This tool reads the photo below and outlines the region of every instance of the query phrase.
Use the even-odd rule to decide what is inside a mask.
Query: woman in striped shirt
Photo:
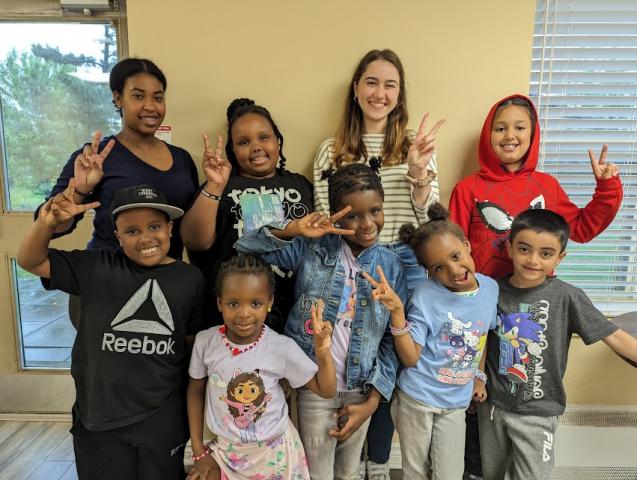
[[[379,173],[385,194],[384,212],[385,223],[379,240],[394,249],[405,265],[409,294],[425,276],[424,270],[419,266],[412,250],[398,241],[400,227],[406,223],[418,225],[427,221],[427,208],[439,198],[435,152],[435,134],[445,120],[440,121],[426,133],[427,114],[422,120],[418,132],[407,130],[408,117],[404,73],[401,61],[392,50],[370,50],[358,64],[351,81],[342,120],[335,136],[324,141],[319,148],[314,163],[315,211],[329,212],[327,179],[335,169],[352,162],[367,163]],[[372,418],[368,434],[368,448],[367,477],[371,480],[389,480],[388,462],[393,431],[388,404],[381,404]]]

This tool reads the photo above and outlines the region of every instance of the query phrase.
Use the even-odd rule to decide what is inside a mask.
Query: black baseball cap
[[[169,205],[163,193],[151,185],[142,184],[137,186],[125,187],[117,190],[111,204],[111,214],[114,221],[118,213],[135,208],[152,208],[163,212],[167,214],[171,220],[180,217],[185,213],[182,209]]]

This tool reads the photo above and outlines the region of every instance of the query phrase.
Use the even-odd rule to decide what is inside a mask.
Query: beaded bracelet
[[[208,447],[204,447],[204,451],[202,454],[198,455],[194,455],[194,452],[191,456],[191,460],[195,462],[200,460],[204,458],[210,454],[210,449],[209,451]]]
[[[221,200],[221,196],[213,194],[207,191],[203,188],[202,187],[201,194],[202,194],[208,198],[212,199],[213,200],[219,201]]]
[[[485,372],[481,370],[477,369],[476,368],[475,378],[479,380],[484,384],[486,385],[487,383],[487,376]]]
[[[415,178],[408,174],[405,174],[405,178],[411,186],[423,187],[428,185],[435,180],[437,176],[435,172],[431,170],[427,170],[427,175],[423,178]]]
[[[407,321],[406,320],[406,324],[404,327],[400,328],[396,328],[390,325],[390,330],[392,335],[394,336],[398,336],[406,334],[411,330],[411,326],[412,326],[411,322]]]

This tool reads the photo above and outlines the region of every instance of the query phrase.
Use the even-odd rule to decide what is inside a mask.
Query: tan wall
[[[290,169],[310,175],[312,158],[320,142],[333,133],[355,63],[369,48],[392,48],[399,54],[406,68],[411,127],[416,129],[423,113],[430,112],[434,120],[444,117],[448,121],[439,134],[438,153],[442,198],[445,203],[455,182],[475,169],[475,146],[482,122],[490,106],[503,96],[515,92],[528,92],[535,1],[490,0],[486,2],[406,0],[395,2],[372,0],[324,0],[316,3],[301,0],[243,1],[190,0],[186,1],[128,0],[129,54],[153,58],[169,77],[167,123],[174,125],[173,142],[188,149],[199,163],[202,149],[200,132],[224,132],[226,106],[235,97],[248,96],[270,109],[285,138],[285,149]],[[599,346],[583,349],[579,340],[574,340],[567,383],[570,403],[637,403],[637,382],[625,380],[635,374]]]

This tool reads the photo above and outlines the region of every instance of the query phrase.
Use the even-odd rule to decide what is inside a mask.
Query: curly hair
[[[344,196],[353,192],[366,191],[370,190],[377,191],[384,200],[384,192],[380,177],[372,168],[365,164],[357,163],[353,163],[344,166],[338,169],[329,176],[328,181],[328,194],[330,209],[333,214],[345,206],[340,202]]]

